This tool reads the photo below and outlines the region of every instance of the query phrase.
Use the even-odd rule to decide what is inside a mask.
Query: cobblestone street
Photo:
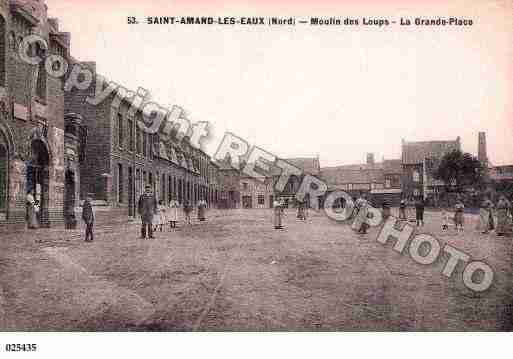
[[[338,224],[319,214],[312,215],[306,223],[298,222],[293,211],[287,212],[284,231],[273,230],[270,210],[209,211],[206,223],[195,223],[190,227],[180,226],[175,232],[158,232],[155,240],[140,240],[138,223],[97,228],[94,242],[86,243],[81,240],[81,231],[45,230],[2,236],[0,243],[0,329],[5,330],[154,330],[180,331],[305,330],[445,330],[508,330],[510,325],[511,281],[511,238],[482,235],[474,230],[476,218],[468,217],[466,233],[441,232],[439,214],[428,212],[423,232],[435,234],[442,244],[449,243],[470,255],[473,260],[485,260],[495,271],[494,285],[484,293],[475,293],[465,288],[461,279],[463,266],[459,265],[451,279],[440,275],[446,261],[443,257],[430,267],[416,264],[405,251],[402,255],[392,250],[393,240],[384,246],[376,241],[378,229],[374,228],[366,235],[358,235],[347,225]]]

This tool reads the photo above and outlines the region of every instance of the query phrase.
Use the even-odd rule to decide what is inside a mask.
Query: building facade
[[[461,150],[460,136],[454,141],[428,141],[412,142],[402,141],[402,158],[403,174],[402,179],[404,195],[408,198],[413,198],[421,196],[425,199],[432,198],[436,204],[437,199],[444,187],[444,182],[437,180],[432,175],[437,168],[441,160],[446,154],[456,150]]]
[[[85,90],[74,89],[66,94],[66,110],[80,114],[87,129],[88,137],[80,190],[82,197],[88,193],[93,193],[96,201],[101,201],[110,206],[126,208],[128,215],[133,216],[137,201],[147,185],[151,186],[158,200],[167,205],[173,198],[183,204],[188,203],[195,205],[200,199],[206,200],[209,206],[216,206],[218,197],[218,167],[205,152],[191,145],[188,137],[178,138],[175,133],[168,134],[161,131],[152,135],[138,125],[143,119],[141,110],[132,108],[132,104],[124,98],[122,93],[115,92],[100,103],[95,105],[83,100],[86,96],[93,96],[96,86],[94,85]],[[95,63],[82,63],[95,73]]]
[[[65,202],[70,203],[74,190],[79,161],[71,155],[66,158],[66,150],[70,155],[73,147],[77,152],[81,141],[81,131],[77,131],[76,138],[67,137],[64,104],[63,78],[56,78],[48,76],[43,62],[37,65],[30,65],[21,59],[19,52],[23,38],[30,34],[35,34],[44,38],[48,46],[38,43],[29,47],[27,55],[44,57],[54,54],[69,58],[70,35],[59,31],[58,21],[47,17],[47,8],[43,0],[8,1],[2,0],[0,4],[0,225],[25,225],[26,203],[27,192],[33,191],[41,206],[40,220],[42,227],[63,221]]]
[[[380,163],[375,163],[373,154],[367,154],[367,161],[363,164],[347,165],[332,167],[326,167],[321,169],[321,177],[328,185],[329,193],[338,190],[343,191],[356,198],[364,194],[368,195],[369,200],[373,201],[375,205],[380,205],[384,200],[393,205],[398,204],[402,194],[401,183],[402,169],[400,160],[384,160]]]

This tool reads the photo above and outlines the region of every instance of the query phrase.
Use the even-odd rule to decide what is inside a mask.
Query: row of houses
[[[355,198],[365,194],[375,203],[381,203],[385,201],[396,206],[402,198],[412,199],[420,196],[436,204],[445,189],[445,185],[442,181],[435,179],[434,174],[439,165],[441,160],[446,154],[456,150],[461,150],[461,140],[458,136],[455,140],[420,141],[409,141],[403,140],[401,144],[401,157],[396,159],[384,159],[380,162],[375,161],[374,154],[368,153],[365,163],[327,167],[321,167],[319,157],[284,159],[299,168],[306,174],[312,175],[324,181],[328,186],[328,193],[335,191],[343,191]],[[275,193],[273,186],[279,176],[280,172],[274,173],[262,183],[246,176],[226,166],[232,178],[229,190],[231,194],[226,206],[232,208],[238,207],[245,208],[269,208],[272,204],[274,198],[279,197],[290,204],[294,203],[294,195],[297,191],[301,182],[301,178],[292,176],[283,193]],[[481,131],[478,135],[478,153],[477,157],[487,171],[488,179],[503,186],[513,185],[513,165],[505,166],[493,166],[488,159],[485,133]]]
[[[129,111],[130,103],[116,90],[99,104],[93,105],[85,99],[94,94],[99,75],[94,62],[82,62],[71,55],[71,34],[60,31],[58,18],[48,18],[46,3],[41,0],[0,0],[0,227],[25,225],[26,195],[31,190],[41,205],[40,216],[41,225],[45,226],[73,219],[77,207],[86,195],[92,194],[96,204],[119,209],[119,213],[133,215],[136,201],[146,185],[152,186],[159,200],[168,203],[172,198],[193,203],[203,198],[211,205],[215,205],[220,197],[218,165],[202,150],[192,146],[187,136],[179,140],[165,133],[150,134],[140,130],[136,123],[142,117],[141,111]],[[40,35],[48,43],[48,49],[38,43],[28,51],[45,59],[48,55],[58,55],[66,59],[69,66],[68,72],[60,78],[49,76],[43,63],[32,66],[21,59],[19,53],[23,38],[30,34]],[[87,69],[93,74],[92,84],[86,89],[63,90],[74,64]]]

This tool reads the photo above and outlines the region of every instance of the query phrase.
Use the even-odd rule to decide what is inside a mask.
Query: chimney
[[[372,153],[367,153],[367,158],[366,163],[369,165],[374,165],[375,163],[374,158],[374,154]]]
[[[478,159],[483,165],[487,165],[488,161],[487,154],[486,135],[485,132],[479,132],[478,139]]]

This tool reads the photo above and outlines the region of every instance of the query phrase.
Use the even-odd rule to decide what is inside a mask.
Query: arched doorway
[[[26,189],[27,193],[31,190],[34,194],[34,198],[39,201],[40,209],[40,214],[39,221],[42,226],[49,226],[49,215],[48,211],[49,203],[49,153],[45,143],[39,139],[34,139],[31,143],[31,159],[27,162],[26,179]]]

